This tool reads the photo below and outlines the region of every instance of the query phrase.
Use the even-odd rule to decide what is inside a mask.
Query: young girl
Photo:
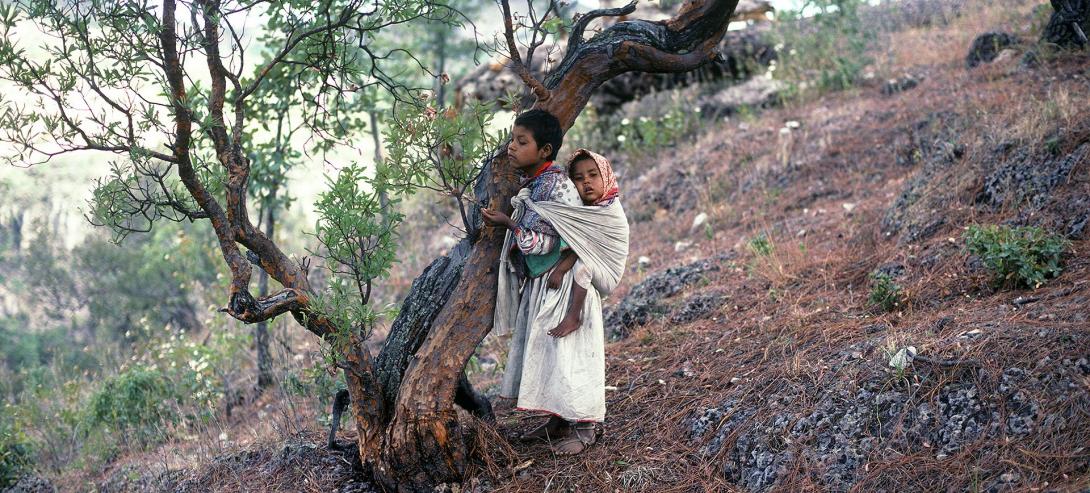
[[[553,446],[556,453],[563,455],[578,454],[595,442],[595,423],[603,421],[605,412],[604,342],[601,297],[615,288],[623,273],[628,252],[628,224],[619,200],[616,181],[607,160],[600,155],[581,149],[569,159],[569,176],[575,179],[584,207],[551,202],[536,202],[524,196],[515,196],[513,203],[549,222],[572,250],[549,272],[547,283],[556,289],[537,290],[528,310],[519,309],[501,395],[518,397],[517,408],[549,412],[553,417],[545,424],[523,438],[551,438],[573,433]],[[497,320],[507,316],[504,298],[510,295],[501,290],[497,302]],[[509,274],[501,262],[501,279]]]

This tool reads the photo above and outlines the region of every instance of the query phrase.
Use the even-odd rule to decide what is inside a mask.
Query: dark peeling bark
[[[1041,41],[1055,44],[1065,48],[1083,48],[1087,46],[1088,42],[1087,36],[1090,31],[1090,0],[1051,0],[1053,12],[1041,35]]]
[[[376,371],[383,388],[384,400],[390,405],[394,405],[403,374],[410,360],[423,342],[432,323],[447,299],[451,296],[460,278],[468,253],[468,245],[462,244],[448,255],[434,260],[413,282],[410,293],[401,306],[400,314],[391,327],[382,351],[376,360]]]

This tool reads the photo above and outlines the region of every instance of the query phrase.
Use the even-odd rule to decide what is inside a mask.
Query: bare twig
[[[529,68],[523,62],[515,42],[513,23],[508,0],[501,0],[501,5],[504,18],[505,38],[506,38],[511,66],[516,72],[527,86],[530,87],[537,98],[539,103],[542,103],[549,100],[551,96],[550,91],[539,81],[532,74]]]

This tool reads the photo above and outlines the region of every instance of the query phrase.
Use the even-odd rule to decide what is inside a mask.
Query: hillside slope
[[[906,28],[892,33],[880,56],[883,75],[910,74],[918,84],[903,91],[883,91],[883,78],[811,101],[710,123],[695,143],[662,150],[638,179],[630,171],[621,185],[633,225],[629,275],[610,301],[611,327],[620,338],[607,346],[608,417],[600,443],[578,458],[559,458],[542,445],[522,445],[512,438],[537,423],[537,418],[501,408],[498,428],[479,424],[478,449],[487,459],[461,491],[850,491],[1078,491],[1090,487],[1090,264],[1087,225],[1090,209],[1090,61],[1084,53],[1039,57],[1036,64],[1021,64],[1025,45],[989,64],[966,70],[964,55],[976,34],[997,29],[1023,33],[1032,21],[1028,7],[1001,2],[985,15],[961,16],[936,26]],[[371,486],[351,473],[345,454],[324,452],[316,425],[287,443],[258,444],[187,469],[164,473],[151,483],[120,484],[116,489],[370,491]],[[1032,225],[1063,235],[1070,241],[1062,274],[1036,289],[994,289],[980,258],[966,251],[964,233],[973,224]],[[867,301],[876,286],[875,272],[900,289],[900,303],[888,312]],[[478,385],[488,387],[502,368],[488,363],[475,373]],[[502,341],[486,341],[481,360],[502,359]],[[919,356],[893,368],[892,356],[911,345]]]

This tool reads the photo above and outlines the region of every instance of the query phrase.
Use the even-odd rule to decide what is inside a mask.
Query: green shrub
[[[642,97],[639,104],[631,108],[610,114],[599,114],[593,106],[589,105],[565,137],[565,148],[573,149],[581,147],[591,149],[608,156],[618,152],[626,156],[620,160],[637,176],[645,171],[655,157],[663,150],[681,145],[688,139],[698,134],[704,128],[696,95],[678,91],[651,93]]]
[[[871,290],[868,297],[868,303],[873,306],[878,307],[887,312],[892,311],[903,303],[902,287],[894,282],[890,275],[883,273],[873,273],[870,277],[872,281]]]
[[[30,469],[31,444],[25,435],[20,432],[5,416],[0,416],[0,490],[11,486]],[[5,409],[6,414],[9,409]]]
[[[1047,279],[1056,277],[1062,272],[1061,259],[1070,242],[1060,236],[1048,233],[1038,227],[1015,227],[996,225],[971,225],[964,235],[968,251],[979,257],[992,276],[994,285],[998,287],[1025,287],[1035,289],[1045,283]]]
[[[771,255],[773,248],[773,244],[770,238],[766,234],[762,233],[749,240],[748,245],[749,250],[758,256],[765,257]]]
[[[864,68],[872,62],[867,52],[877,34],[859,17],[859,9],[866,3],[862,0],[805,0],[797,10],[780,12],[778,27],[771,35],[777,47],[777,61],[769,67],[772,75],[788,84],[787,98],[803,98],[809,94],[846,89],[861,81]]]
[[[171,381],[160,371],[142,366],[135,366],[115,376],[108,378],[99,389],[92,394],[86,407],[85,424],[92,430],[104,427],[108,428],[107,433],[114,431],[133,434],[142,444],[165,437],[165,424],[177,422],[177,415],[172,406],[165,405],[176,399]]]

